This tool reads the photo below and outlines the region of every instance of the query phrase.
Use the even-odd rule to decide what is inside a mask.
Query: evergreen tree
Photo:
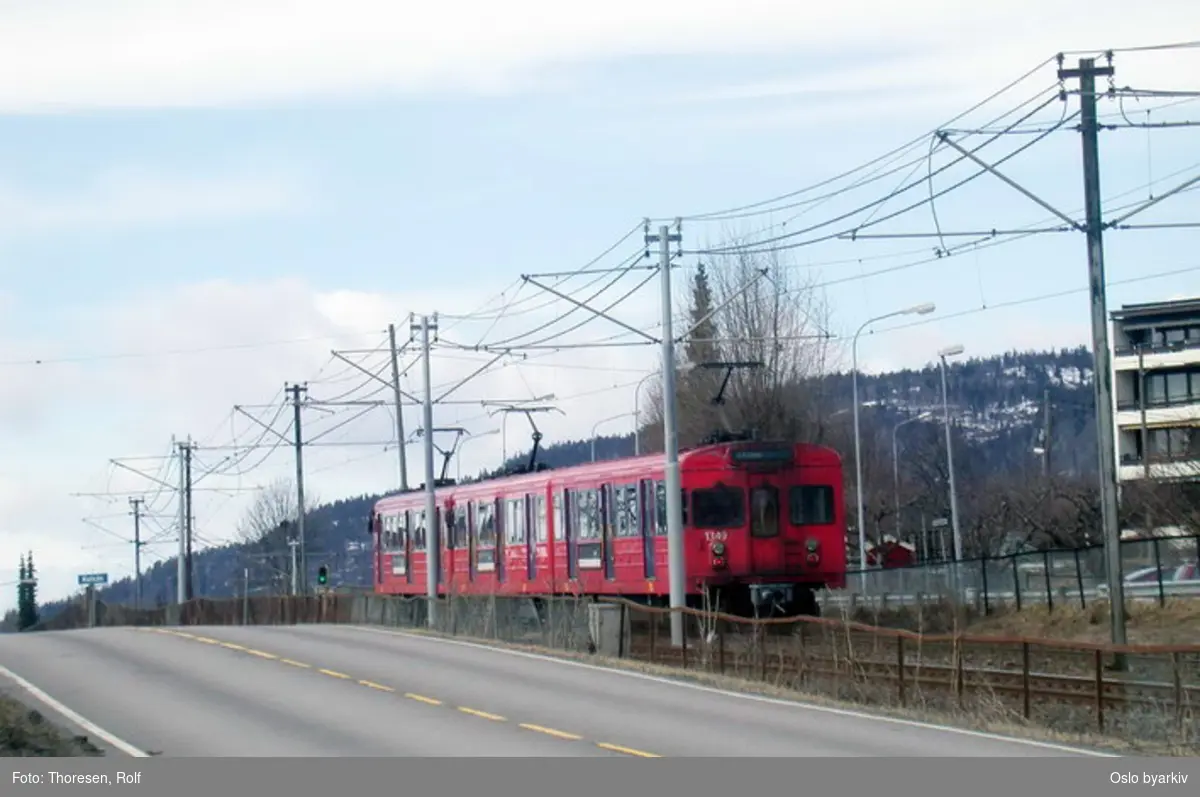
[[[705,266],[698,263],[692,287],[692,298],[689,316],[689,327],[696,327],[685,345],[684,355],[688,363],[693,365],[717,359],[718,345],[712,341],[718,336],[718,327],[714,318],[708,317],[713,309],[713,297]]]
[[[25,630],[35,625],[39,621],[36,598],[35,568],[33,562],[32,551],[26,557],[22,556],[20,568],[20,580],[18,600],[18,630]]]

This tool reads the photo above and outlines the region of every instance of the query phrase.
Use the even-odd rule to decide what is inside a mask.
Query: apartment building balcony
[[[1147,403],[1145,410],[1145,423],[1148,428],[1183,426],[1200,426],[1200,397],[1191,396],[1175,400],[1152,400]],[[1117,401],[1116,425],[1123,429],[1139,429],[1142,424],[1142,409],[1138,401],[1130,399]]]
[[[1127,371],[1137,371],[1140,367],[1147,371],[1185,367],[1200,364],[1200,338],[1191,337],[1186,340],[1168,343],[1147,344],[1140,347],[1141,361],[1139,365],[1139,347],[1130,345],[1116,346],[1113,351],[1113,369],[1118,372]]]
[[[1189,481],[1200,480],[1200,455],[1153,455],[1149,456],[1149,478],[1156,481]],[[1141,457],[1132,454],[1121,457],[1118,477],[1119,481],[1134,481],[1146,478],[1146,467]]]

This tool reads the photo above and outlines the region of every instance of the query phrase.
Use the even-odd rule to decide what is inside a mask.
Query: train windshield
[[[778,490],[774,486],[767,485],[756,487],[752,490],[750,500],[750,532],[752,536],[761,538],[768,537],[774,537],[779,534],[780,512]]]
[[[736,527],[745,524],[745,494],[741,488],[722,486],[711,488],[700,488],[692,491],[692,524],[697,527],[715,529]]]
[[[792,524],[797,526],[814,525],[828,525],[834,523],[834,504],[833,487],[826,485],[802,485],[792,487],[790,491],[790,519]]]

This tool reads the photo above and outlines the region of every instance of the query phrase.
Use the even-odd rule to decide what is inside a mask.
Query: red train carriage
[[[510,476],[472,484],[443,486],[436,490],[437,521],[443,530],[438,594],[554,595],[559,594],[620,596],[665,604],[668,594],[664,457],[657,454]],[[703,446],[680,454],[687,592],[690,604],[699,605],[706,590],[719,601],[722,610],[740,613],[767,608],[786,613],[816,613],[815,589],[844,587],[846,560],[842,462],[836,451],[817,445],[736,442]],[[425,494],[421,488],[378,500],[371,523],[375,541],[374,590],[383,594],[426,594]]]

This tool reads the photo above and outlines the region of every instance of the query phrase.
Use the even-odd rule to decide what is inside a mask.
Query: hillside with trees
[[[1095,476],[1098,462],[1093,405],[1092,357],[1083,346],[1061,351],[1016,351],[948,363],[947,384],[964,550],[968,557],[1000,553],[1014,546],[1067,547],[1100,541]],[[680,351],[677,387],[681,448],[698,445],[715,432],[750,431],[755,437],[807,441],[828,445],[841,452],[845,464],[847,519],[856,524],[852,381],[841,350],[828,331],[829,313],[812,285],[790,281],[790,270],[737,255],[695,270],[684,325],[692,331]],[[933,364],[922,369],[859,376],[859,398],[866,532],[871,540],[887,533],[917,543],[921,528],[949,513],[940,369]],[[216,597],[287,592],[290,579],[289,525],[295,518],[294,490],[285,480],[265,490],[243,520],[233,542],[195,553],[195,595]],[[305,514],[310,584],[321,564],[328,566],[333,587],[370,587],[371,553],[366,521],[376,496],[363,495],[321,504]],[[1135,525],[1150,507],[1158,523],[1200,527],[1197,500],[1177,488],[1125,489],[1122,523]],[[661,386],[649,379],[642,396],[645,413],[638,437],[642,452],[662,451]],[[544,441],[538,461],[554,469],[585,462],[592,458],[592,440]],[[170,603],[176,592],[176,561],[156,563],[142,577],[145,604]],[[633,434],[596,439],[596,458],[607,459],[634,454]],[[132,604],[135,591],[127,578],[100,591],[105,601]],[[528,450],[476,478],[486,478],[526,462]],[[757,363],[759,367],[735,369],[722,393],[726,373],[717,363]],[[65,604],[58,602],[39,607],[43,617],[50,617]]]

